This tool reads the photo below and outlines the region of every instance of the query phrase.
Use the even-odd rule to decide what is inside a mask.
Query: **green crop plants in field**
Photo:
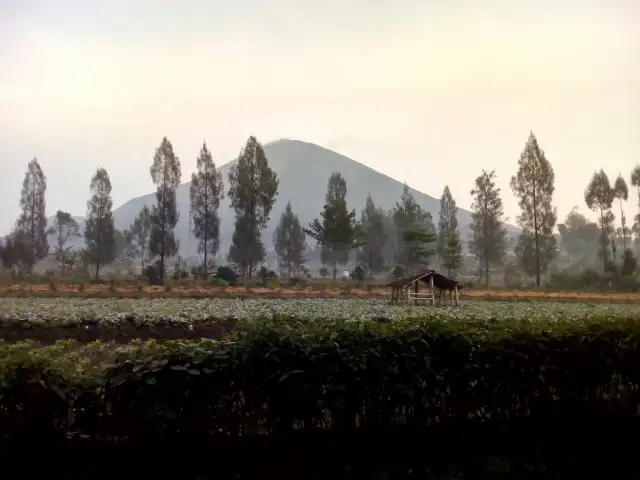
[[[249,323],[267,318],[294,318],[304,322],[325,321],[332,319],[359,321],[375,319],[397,320],[404,318],[422,318],[435,321],[490,324],[495,322],[515,324],[543,323],[547,324],[569,321],[582,322],[594,318],[609,318],[614,320],[623,317],[634,317],[640,320],[640,312],[635,305],[607,304],[590,304],[539,302],[466,302],[459,308],[450,307],[438,308],[407,306],[393,306],[382,300],[336,299],[202,299],[53,299],[33,298],[5,298],[0,300],[0,326],[18,323],[39,326],[64,326],[90,324],[117,325],[124,321],[133,322],[139,326],[160,324],[173,325],[185,325],[206,322],[220,319],[233,318]]]

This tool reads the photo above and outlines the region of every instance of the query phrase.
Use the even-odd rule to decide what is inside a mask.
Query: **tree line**
[[[68,212],[57,211],[50,226],[46,217],[46,178],[37,159],[30,161],[23,183],[20,200],[21,213],[12,232],[0,244],[0,259],[5,267],[31,273],[35,264],[51,254],[63,273],[79,263],[92,267],[96,276],[120,254],[143,269],[153,266],[162,281],[165,277],[168,260],[176,257],[180,248],[175,232],[180,213],[177,208],[176,191],[182,180],[181,163],[168,139],[164,137],[154,153],[149,173],[156,188],[155,205],[142,208],[131,225],[122,232],[114,227],[111,184],[107,170],[99,167],[91,180],[84,232]],[[305,264],[310,253],[306,239],[314,240],[322,262],[335,281],[339,267],[347,264],[354,256],[363,274],[390,271],[396,276],[418,272],[435,262],[452,277],[465,263],[458,220],[458,209],[448,185],[443,190],[437,227],[430,213],[419,206],[406,183],[397,204],[389,211],[378,208],[370,193],[359,216],[347,204],[347,183],[339,172],[333,172],[328,181],[324,205],[318,217],[304,228],[289,201],[271,238],[281,271],[290,278],[306,273]],[[468,251],[477,264],[477,273],[488,286],[493,269],[509,264],[540,285],[544,274],[564,256],[584,263],[593,259],[583,250],[596,251],[593,240],[594,227],[574,208],[563,224],[557,225],[557,213],[553,203],[555,180],[553,168],[532,132],[519,158],[516,174],[510,178],[510,185],[521,209],[516,221],[521,232],[514,243],[508,238],[500,189],[496,185],[496,171],[482,170],[470,192],[473,198]],[[265,260],[266,252],[262,236],[278,194],[279,179],[270,166],[261,143],[252,135],[241,149],[237,162],[228,173],[228,188],[225,193],[222,176],[205,141],[196,160],[196,171],[191,175],[190,206],[191,229],[203,258],[198,274],[205,278],[210,274],[220,247],[220,225],[219,208],[226,194],[235,215],[233,237],[226,259],[238,273],[250,278]],[[604,272],[634,273],[638,264],[631,245],[640,238],[640,212],[630,224],[624,214],[623,203],[628,200],[629,190],[622,174],[611,184],[604,170],[595,173],[585,191],[584,204],[598,214],[597,256]],[[637,188],[640,209],[640,165],[631,171],[631,185]],[[84,237],[85,248],[77,251],[68,245],[72,237]],[[620,210],[620,227],[615,226],[614,203]],[[49,235],[56,239],[49,247]]]

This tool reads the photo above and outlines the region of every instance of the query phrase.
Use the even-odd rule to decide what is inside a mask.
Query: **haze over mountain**
[[[272,250],[272,234],[286,205],[290,201],[302,224],[306,226],[319,215],[324,203],[328,179],[332,172],[340,172],[346,180],[348,189],[347,197],[348,207],[357,211],[358,219],[369,192],[378,207],[388,210],[393,208],[402,195],[404,184],[347,157],[317,145],[296,140],[281,139],[264,145],[264,149],[270,165],[279,177],[278,195],[267,227],[262,234],[263,241],[268,251]],[[189,194],[190,182],[181,183],[177,191],[177,202],[180,215],[175,234],[180,241],[180,254],[187,257],[197,255],[197,240],[191,235],[189,214],[190,204]],[[145,204],[150,207],[156,203],[155,191],[130,200],[114,210],[114,221],[116,228],[121,230],[128,228]],[[221,230],[221,256],[226,257],[233,232],[234,213],[226,196],[220,206]],[[437,225],[440,206],[439,200],[416,190],[410,189],[418,204],[432,215]],[[470,212],[459,208],[458,219],[464,246],[469,234]],[[225,187],[225,195],[228,188],[228,175],[230,167],[236,163],[236,159],[219,167]],[[75,217],[83,230],[84,218]],[[515,233],[516,228],[509,226],[510,233]],[[72,244],[81,244],[84,240],[78,239]],[[309,240],[309,246],[313,248],[314,242]]]
[[[603,167],[612,181],[619,172],[629,181],[630,170],[639,160],[640,64],[640,2],[591,0],[579,2],[508,2],[504,0],[432,2],[422,0],[325,2],[292,0],[223,2],[151,0],[92,2],[41,1],[3,2],[0,17],[0,204],[0,232],[8,233],[19,215],[19,197],[27,163],[37,156],[47,178],[47,214],[52,217],[57,209],[84,216],[91,178],[100,166],[109,172],[116,206],[153,189],[148,171],[153,151],[163,136],[168,136],[183,164],[183,174],[191,173],[202,141],[207,139],[217,162],[234,158],[250,133],[262,141],[280,138],[307,139],[360,161],[437,198],[447,183],[460,205],[471,206],[470,189],[483,168],[496,171],[507,218],[515,219],[520,209],[508,185],[530,130],[535,133],[555,171],[554,203],[561,221],[576,204],[592,220],[598,216],[586,208],[583,193],[594,172]],[[638,213],[636,194],[624,205],[628,220]]]

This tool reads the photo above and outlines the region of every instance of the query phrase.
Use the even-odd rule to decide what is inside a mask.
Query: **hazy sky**
[[[595,169],[604,168],[613,180],[620,172],[627,178],[640,157],[640,2],[633,0],[498,1],[362,0],[242,0],[230,1],[162,0],[26,0],[0,2],[0,232],[8,231],[17,216],[20,187],[28,161],[37,156],[48,178],[47,213],[60,209],[84,216],[90,178],[97,168],[103,165],[112,177],[114,206],[153,190],[149,170],[154,150],[166,134],[182,161],[183,181],[190,177],[201,142],[206,139],[218,164],[234,158],[250,133],[265,143],[282,137],[307,141],[333,149],[438,198],[447,183],[461,208],[471,205],[470,190],[482,168],[497,170],[508,216],[514,218],[519,210],[508,184],[530,130],[534,132],[556,171],[556,201],[561,219],[575,204],[585,211],[583,191]],[[626,207],[629,217],[637,212],[637,196],[634,191]]]

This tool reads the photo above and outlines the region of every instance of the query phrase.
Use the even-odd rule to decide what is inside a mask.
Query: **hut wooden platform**
[[[439,302],[446,301],[446,292],[449,292],[450,302],[459,305],[459,296],[458,291],[464,287],[458,282],[448,278],[432,270],[428,270],[415,275],[395,280],[387,284],[392,288],[391,303],[399,303],[403,301],[410,304],[412,300],[417,306],[421,301],[433,305],[436,303],[436,289],[438,292],[438,298]]]

